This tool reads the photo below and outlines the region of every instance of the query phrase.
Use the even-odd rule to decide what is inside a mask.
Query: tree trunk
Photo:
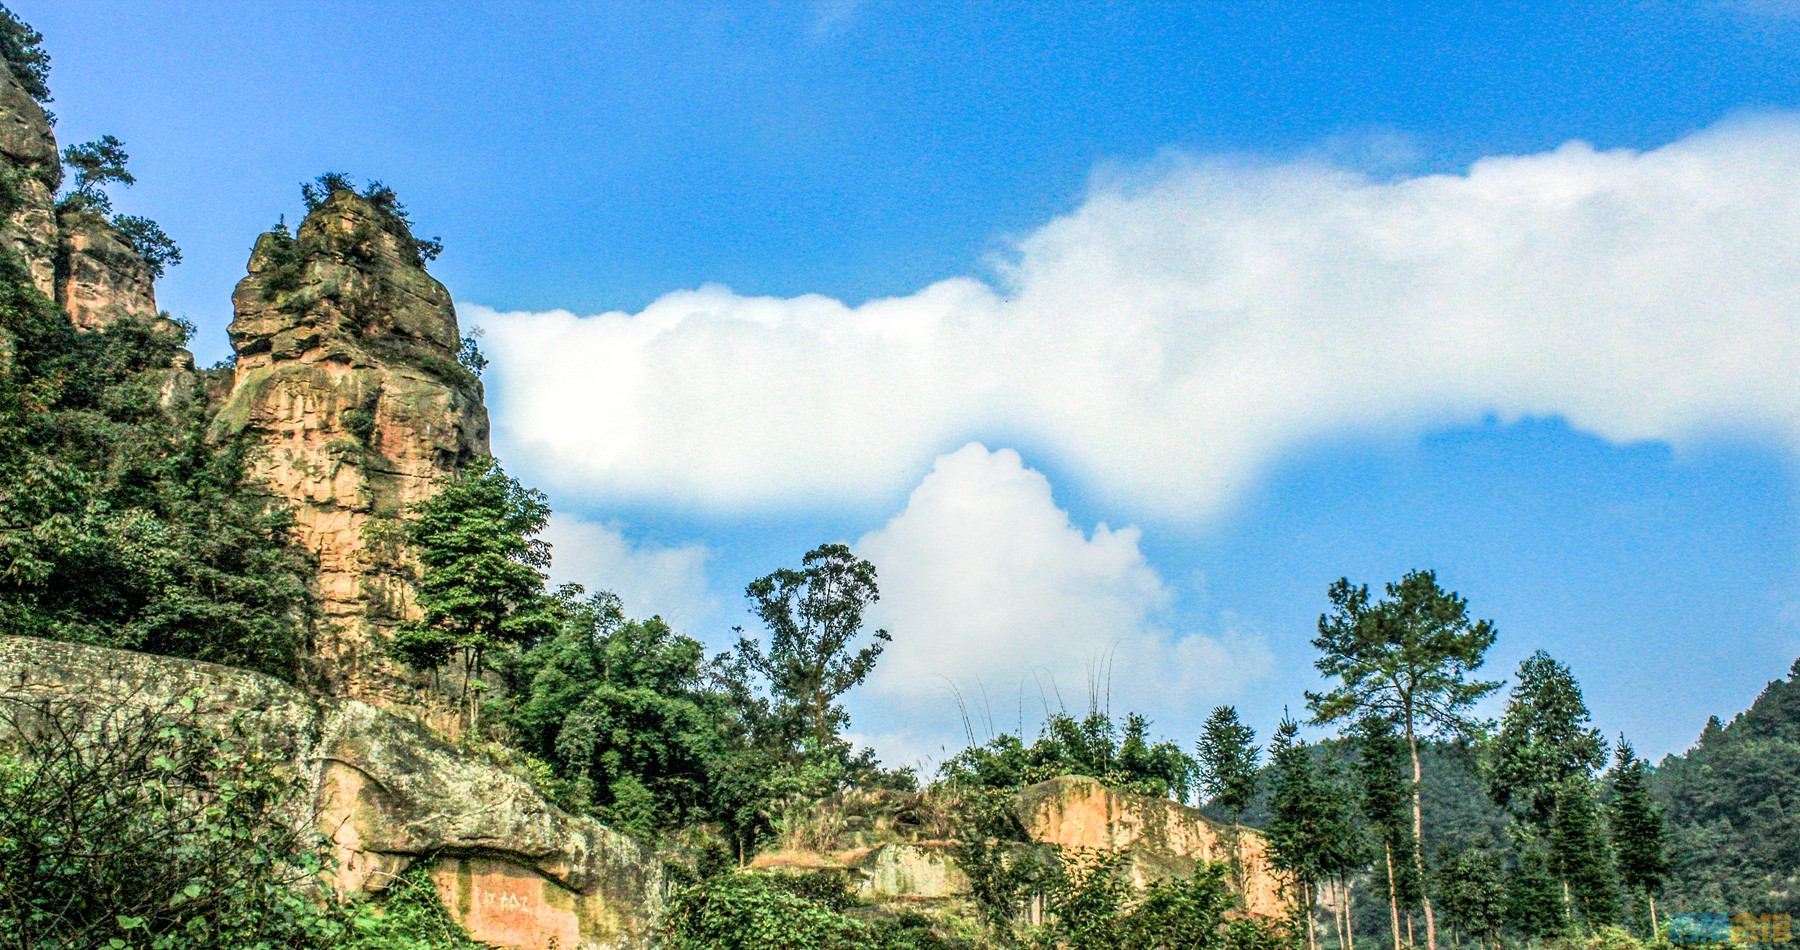
[[[1341,877],[1333,880],[1330,885],[1331,901],[1335,934],[1339,950],[1347,950],[1344,915],[1342,882]]]
[[[1354,882],[1347,877],[1344,880],[1344,905],[1345,933],[1348,946],[1353,950],[1355,946],[1353,923],[1353,904]]]
[[[1315,937],[1314,891],[1313,884],[1304,885],[1303,891],[1307,924],[1307,938],[1309,950],[1317,950],[1316,935]]]
[[[1414,944],[1413,921],[1412,916],[1409,912],[1406,918],[1407,944],[1410,948]]]
[[[1648,902],[1652,926],[1651,940],[1655,940],[1660,939],[1660,928],[1657,917],[1656,908],[1653,895],[1646,891],[1646,897]]]
[[[1425,919],[1427,950],[1437,950],[1433,908],[1429,898],[1422,852],[1422,815],[1421,792],[1422,775],[1417,740],[1409,710],[1407,725],[1407,735],[1413,775],[1412,792],[1414,842],[1414,861],[1419,880],[1421,908]]]
[[[1397,897],[1397,887],[1394,870],[1391,842],[1384,842],[1384,850],[1390,905],[1391,930],[1394,950],[1401,950],[1400,924]]]

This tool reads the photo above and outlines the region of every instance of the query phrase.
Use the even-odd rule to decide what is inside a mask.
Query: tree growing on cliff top
[[[1324,693],[1306,692],[1314,723],[1324,724],[1373,716],[1390,718],[1405,736],[1412,765],[1413,861],[1421,880],[1426,874],[1420,839],[1423,829],[1418,746],[1420,735],[1469,735],[1480,728],[1468,712],[1474,703],[1500,687],[1500,683],[1468,679],[1468,674],[1480,667],[1497,634],[1490,620],[1471,621],[1466,600],[1439,587],[1432,571],[1415,571],[1386,587],[1387,599],[1372,601],[1367,586],[1353,586],[1341,578],[1328,592],[1334,609],[1320,618],[1314,646],[1322,652],[1315,665],[1323,675],[1340,679],[1336,688]],[[1437,950],[1435,923],[1429,896],[1422,896],[1428,950]]]
[[[47,85],[50,57],[41,47],[43,36],[21,20],[5,6],[0,5],[0,54],[9,70],[27,94],[40,103],[51,101],[51,95]]]
[[[392,646],[414,666],[435,671],[452,662],[461,672],[459,703],[465,703],[472,730],[477,724],[476,686],[491,651],[518,648],[555,632],[556,603],[544,594],[545,571],[550,563],[550,545],[538,538],[551,512],[544,495],[508,477],[495,459],[456,474],[436,495],[414,508],[405,533],[423,570],[415,588],[421,618],[400,626]]]

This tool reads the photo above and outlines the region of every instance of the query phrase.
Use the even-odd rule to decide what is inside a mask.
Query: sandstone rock
[[[100,329],[118,320],[133,319],[150,324],[158,320],[152,273],[138,252],[99,214],[85,210],[60,212],[57,216],[59,239],[55,277],[55,298],[79,328]]]
[[[451,911],[479,940],[501,947],[577,949],[641,945],[661,909],[664,883],[660,861],[640,844],[585,817],[570,815],[548,803],[523,779],[476,751],[447,743],[415,722],[355,700],[314,697],[267,676],[210,664],[65,643],[7,636],[0,639],[0,694],[60,696],[99,704],[161,708],[183,697],[197,697],[200,720],[222,726],[233,723],[285,753],[298,780],[294,815],[331,841],[338,858],[335,884],[346,890],[378,891],[415,861],[434,861],[432,876]]]
[[[459,334],[451,298],[382,224],[381,212],[357,194],[340,190],[309,215],[294,236],[272,231],[258,239],[246,277],[234,291],[235,318],[229,329],[237,359],[234,391],[214,421],[216,437],[246,437],[258,446],[252,471],[295,509],[300,540],[319,557],[319,591],[325,620],[313,664],[326,690],[379,703],[405,702],[404,673],[381,649],[386,630],[415,614],[399,519],[406,508],[433,495],[440,480],[487,450],[488,426],[480,381],[456,362]]]
[[[42,107],[26,93],[9,71],[0,69],[0,242],[18,254],[39,290],[48,298],[54,298],[55,262],[58,242],[54,206],[54,192],[61,180],[61,165],[50,123]]]
[[[1071,848],[1085,848],[1128,853],[1133,884],[1143,886],[1151,881],[1190,875],[1200,861],[1230,861],[1230,827],[1211,821],[1195,809],[1168,800],[1117,792],[1088,777],[1064,776],[1023,789],[1014,809],[1031,840]],[[1286,912],[1287,904],[1280,892],[1280,883],[1268,861],[1263,837],[1245,828],[1241,842],[1245,908],[1252,914],[1276,916]]]

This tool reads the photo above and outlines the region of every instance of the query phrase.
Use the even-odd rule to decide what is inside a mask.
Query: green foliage
[[[559,631],[502,668],[510,697],[501,704],[503,721],[524,749],[552,763],[558,777],[567,783],[571,802],[622,828],[650,836],[684,825],[709,821],[729,822],[732,815],[713,806],[729,795],[720,779],[731,770],[741,732],[727,696],[715,686],[702,644],[672,631],[660,618],[628,622],[619,610],[617,598],[605,592],[580,602],[566,589],[561,599]]]
[[[153,277],[158,278],[163,276],[167,267],[181,263],[181,252],[175,242],[152,220],[140,216],[120,215],[113,218],[112,225],[119,234],[145,262]]]
[[[40,103],[51,102],[51,95],[47,85],[51,59],[41,46],[43,36],[19,19],[12,11],[0,4],[0,54],[9,70],[27,94]]]
[[[1305,894],[1318,882],[1349,872],[1365,864],[1364,842],[1356,829],[1351,793],[1334,763],[1317,761],[1297,734],[1297,725],[1292,719],[1283,719],[1271,745],[1271,781],[1273,816],[1265,832],[1271,863],[1288,874],[1292,882],[1301,886]]]
[[[95,141],[65,147],[61,157],[62,163],[74,171],[75,189],[58,204],[62,210],[90,210],[103,214],[111,213],[111,202],[103,186],[114,182],[129,187],[135,183],[135,178],[127,168],[129,156],[124,150],[124,142],[109,134]]]
[[[1590,928],[1616,923],[1619,917],[1618,890],[1609,844],[1605,837],[1594,783],[1586,775],[1574,775],[1562,781],[1556,795],[1549,837],[1554,868],[1566,883],[1574,916]]]
[[[484,329],[476,326],[460,338],[457,355],[458,363],[479,379],[490,362],[479,347],[479,339],[484,336]]]
[[[1507,897],[1505,869],[1500,855],[1485,841],[1449,855],[1439,862],[1434,890],[1448,923],[1474,936],[1485,946],[1498,947],[1507,912]]]
[[[1197,744],[1198,776],[1199,791],[1209,803],[1232,814],[1234,824],[1241,822],[1241,815],[1255,797],[1257,787],[1259,750],[1255,744],[1255,731],[1242,723],[1234,707],[1218,706],[1210,713]]]
[[[1588,777],[1606,762],[1607,746],[1598,729],[1591,726],[1582,691],[1571,672],[1541,649],[1522,662],[1499,729],[1489,744],[1490,795],[1502,806],[1511,806],[1522,818],[1547,828],[1563,783],[1574,777]]]
[[[339,173],[329,172],[301,185],[303,202],[308,212],[314,211],[339,192],[359,194],[375,209],[377,227],[395,239],[406,258],[420,268],[440,255],[444,247],[438,239],[418,239],[413,232],[413,223],[394,190],[379,181],[372,181],[359,193],[349,176]]]
[[[662,945],[669,950],[867,950],[878,946],[874,929],[833,909],[803,897],[765,877],[746,874],[725,874],[676,891],[672,896],[662,932]]]
[[[1516,861],[1507,884],[1507,918],[1511,929],[1528,938],[1544,938],[1562,933],[1567,927],[1564,894],[1554,869],[1553,858],[1546,843],[1530,833],[1522,833],[1515,843]]]
[[[831,754],[839,742],[836,735],[850,720],[836,699],[868,677],[890,636],[886,630],[875,630],[872,643],[855,650],[851,645],[860,632],[866,608],[879,598],[874,566],[841,544],[823,544],[803,556],[801,569],[784,568],[751,582],[746,590],[753,612],[771,633],[766,653],[759,641],[740,637],[737,653],[749,668],[767,679],[779,713],[792,718],[805,754],[813,758]]]
[[[9,737],[0,748],[0,949],[29,950],[82,946],[168,950],[251,950],[318,945],[334,931],[331,910],[300,888],[320,870],[317,854],[297,835],[282,808],[288,780],[253,739],[200,727],[192,717],[192,699],[158,706],[102,708],[78,702],[13,696],[0,699],[0,731]]]
[[[341,934],[334,933],[327,944],[330,950],[486,950],[487,945],[474,942],[463,927],[450,916],[428,874],[428,864],[418,863],[390,883],[378,899],[355,903],[339,912]]]
[[[178,343],[148,327],[125,320],[102,332],[78,333],[63,313],[43,299],[10,255],[0,259],[0,336],[9,357],[0,376],[0,633],[42,636],[237,665],[292,678],[315,612],[308,586],[312,562],[290,537],[291,518],[248,481],[240,448],[206,441],[203,402],[197,389],[163,406],[162,389]]]
[[[470,704],[470,721],[475,721],[473,685],[484,670],[488,653],[523,648],[556,630],[555,603],[544,594],[545,574],[550,558],[549,544],[536,537],[548,522],[550,510],[542,492],[526,488],[506,474],[497,461],[490,459],[450,478],[434,496],[414,508],[404,532],[423,570],[414,588],[422,619],[402,625],[394,637],[393,648],[415,666],[432,671],[454,660],[462,667],[461,698]]]
[[[1017,789],[1063,775],[1089,776],[1119,790],[1155,797],[1171,797],[1185,801],[1193,787],[1199,765],[1173,742],[1149,742],[1149,721],[1139,714],[1128,714],[1122,732],[1108,715],[1095,709],[1079,720],[1063,712],[1052,713],[1044,722],[1038,738],[1028,746],[1018,737],[1005,733],[980,746],[971,746],[945,762],[940,769],[940,778],[947,786],[960,789]]]
[[[1607,811],[1608,824],[1621,882],[1629,893],[1653,898],[1662,891],[1670,870],[1666,852],[1667,837],[1662,808],[1651,798],[1647,763],[1636,757],[1633,748],[1621,737],[1617,747],[1614,767],[1608,777],[1610,796]]]
[[[1154,881],[1140,891],[1130,884],[1126,854],[1079,849],[1061,852],[1053,874],[1047,879],[1043,890],[1046,924],[1026,933],[1025,946],[1069,950],[1269,950],[1294,946],[1294,941],[1282,926],[1261,920],[1241,918],[1228,920],[1226,915],[1241,905],[1228,883],[1228,867],[1220,862],[1201,865],[1190,877]]]
[[[1671,865],[1667,904],[1669,912],[1738,912],[1746,908],[1800,915],[1800,664],[1798,660],[1787,677],[1770,683],[1749,709],[1724,726],[1713,719],[1694,747],[1681,756],[1666,757],[1653,774],[1652,787],[1667,809]]]
[[[1406,770],[1407,749],[1390,718],[1367,715],[1353,724],[1349,743],[1356,756],[1352,768],[1358,794],[1358,810],[1368,829],[1372,853],[1383,887],[1391,891],[1392,903],[1409,908],[1416,905],[1421,891],[1417,868],[1409,858],[1415,852],[1410,812],[1411,782]]]

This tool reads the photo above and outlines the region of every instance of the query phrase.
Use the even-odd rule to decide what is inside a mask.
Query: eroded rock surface
[[[61,180],[61,166],[56,143],[45,110],[24,90],[8,69],[0,69],[0,213],[0,242],[16,252],[40,292],[53,300],[58,238],[54,194]]]
[[[203,723],[234,725],[283,753],[295,775],[294,817],[329,839],[338,857],[337,884],[345,890],[379,891],[416,861],[433,861],[432,874],[447,905],[479,941],[502,947],[575,949],[641,945],[662,907],[663,877],[659,859],[635,841],[585,817],[570,815],[549,804],[523,779],[477,751],[447,743],[419,724],[356,700],[315,697],[267,676],[217,665],[52,641],[0,637],[0,695],[61,697],[101,705],[158,708],[190,696]]]
[[[55,298],[76,325],[85,329],[99,329],[120,320],[133,319],[150,324],[158,319],[152,272],[137,251],[102,217],[90,210],[64,211],[57,215],[59,242],[55,274]]]
[[[1087,848],[1128,854],[1132,882],[1139,887],[1155,880],[1189,876],[1200,862],[1229,862],[1232,857],[1232,828],[1209,820],[1197,810],[1166,799],[1120,793],[1089,777],[1065,776],[1023,789],[1014,810],[1033,841],[1070,848]],[[1254,914],[1274,916],[1286,913],[1287,904],[1267,857],[1265,840],[1254,831],[1243,829],[1238,852],[1244,880],[1243,898],[1246,910]]]
[[[381,648],[387,630],[415,614],[399,524],[403,511],[434,493],[441,479],[488,451],[488,425],[480,381],[456,362],[459,334],[451,297],[386,226],[380,210],[354,192],[338,191],[312,212],[292,237],[280,230],[262,235],[233,297],[235,318],[229,329],[237,358],[235,388],[213,424],[216,437],[246,438],[256,445],[252,471],[294,509],[300,539],[319,559],[318,589],[324,617],[313,665],[327,691],[383,704],[405,701],[403,673]]]

